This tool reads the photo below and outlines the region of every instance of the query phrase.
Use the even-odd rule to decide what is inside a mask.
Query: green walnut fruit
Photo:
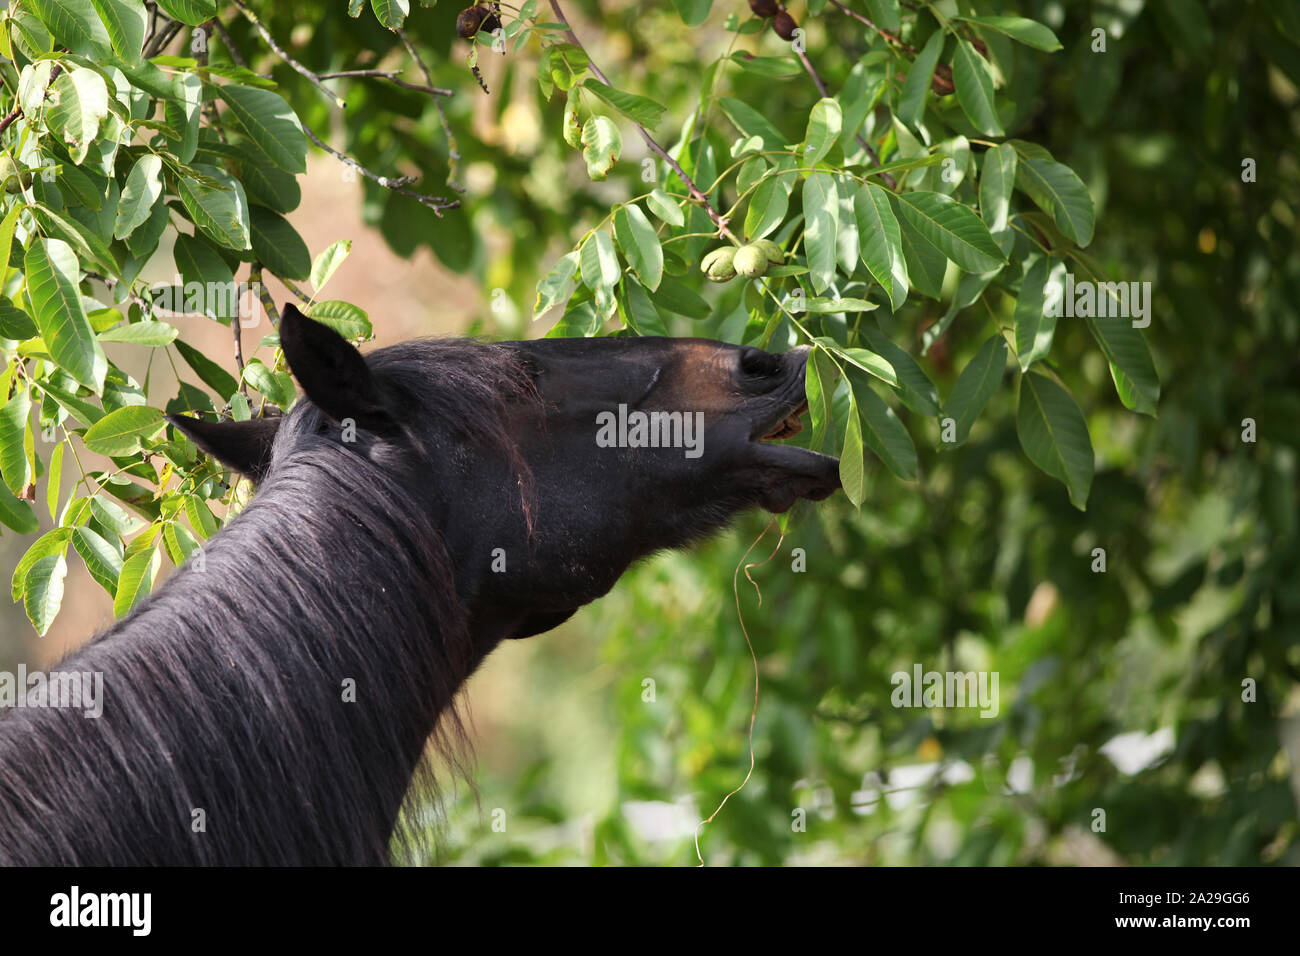
[[[735,247],[723,246],[707,254],[701,264],[701,270],[711,281],[720,282],[728,281],[736,275],[734,264],[736,253]]]
[[[758,278],[765,274],[769,265],[768,253],[754,242],[743,246],[736,251],[733,260],[733,266],[736,273],[748,279]]]
[[[759,239],[753,241],[752,245],[763,250],[769,264],[774,265],[778,265],[784,262],[785,258],[785,254],[778,244],[771,240],[765,239]]]

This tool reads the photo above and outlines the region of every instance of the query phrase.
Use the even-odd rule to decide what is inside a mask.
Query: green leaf
[[[948,261],[946,257],[923,237],[904,217],[899,222],[903,251],[908,270],[910,286],[922,294],[936,300],[941,297]]]
[[[931,244],[965,271],[979,274],[1000,267],[1006,260],[984,223],[970,208],[941,193],[927,192],[904,192],[896,195],[903,217]]]
[[[813,107],[810,114],[804,140],[799,151],[800,162],[807,166],[813,166],[824,157],[839,138],[842,126],[842,114],[839,102],[831,98],[822,98]]]
[[[587,78],[582,85],[621,113],[648,129],[653,129],[660,121],[665,107],[646,97],[615,89],[592,78]]]
[[[200,26],[215,17],[217,13],[215,0],[158,0],[158,6],[170,17],[192,27]]]
[[[61,74],[51,87],[47,97],[46,123],[51,132],[67,145],[71,158],[79,165],[85,161],[91,146],[97,138],[101,122],[108,113],[108,88],[103,78],[96,70],[78,68]]]
[[[35,562],[48,556],[65,554],[71,539],[73,529],[69,527],[58,527],[44,534],[33,543],[18,562],[11,577],[11,597],[14,602],[21,601],[28,571]]]
[[[23,597],[24,609],[38,634],[44,636],[60,609],[64,592],[64,581],[67,571],[66,561],[62,553],[48,555],[35,561],[28,570],[23,585]]]
[[[921,415],[932,418],[938,416],[940,409],[938,392],[936,387],[913,357],[905,350],[894,343],[879,329],[868,323],[861,328],[860,333],[872,350],[884,358],[892,367],[897,378],[897,392],[901,401],[909,408]]]
[[[21,203],[15,203],[0,223],[0,290],[7,285],[10,269],[10,258],[13,245],[13,240],[18,217],[23,207]]]
[[[87,430],[84,436],[84,442],[91,451],[110,456],[124,456],[134,454],[140,450],[142,440],[151,438],[161,431],[165,423],[161,413],[157,409],[142,405],[128,405],[108,413],[98,422]]]
[[[673,4],[683,22],[690,27],[695,27],[701,24],[707,18],[711,8],[712,0],[673,0]]]
[[[26,437],[31,428],[30,401],[26,387],[19,389],[0,409],[0,470],[4,483],[15,496],[24,496],[33,476],[25,449]]]
[[[846,371],[863,426],[862,437],[871,449],[894,475],[905,480],[915,480],[918,464],[915,447],[909,434],[893,409],[880,398],[858,371],[850,367]]]
[[[866,489],[863,432],[855,391],[850,389],[850,401],[840,459],[839,472],[842,487],[846,496],[855,507],[860,507],[865,498]]]
[[[310,276],[312,264],[310,253],[306,243],[288,221],[279,214],[260,206],[252,206],[250,210],[251,243],[255,257],[275,275],[284,279],[305,280]]]
[[[372,9],[380,23],[386,28],[395,32],[401,29],[406,18],[409,13],[409,0],[371,0]]]
[[[651,212],[661,220],[671,226],[679,227],[684,225],[685,219],[683,212],[673,197],[661,188],[656,188],[647,198],[647,205]]]
[[[119,575],[123,564],[123,559],[109,542],[87,526],[79,526],[73,531],[72,538],[73,547],[82,558],[93,579],[103,587],[111,596],[116,593]]]
[[[37,326],[52,359],[79,383],[100,393],[107,370],[107,361],[90,325],[78,288],[79,268],[76,256],[65,241],[38,237],[33,239],[25,258],[28,290]]]
[[[1021,370],[1025,371],[1036,361],[1046,356],[1050,351],[1056,323],[1056,316],[1045,313],[1045,291],[1048,278],[1049,259],[1040,257],[1032,263],[1025,273],[1016,303],[1014,314],[1016,349]]]
[[[805,248],[812,287],[818,294],[828,288],[835,276],[836,264],[836,245],[839,205],[836,185],[834,179],[826,173],[817,172],[810,175],[803,185],[802,195],[805,223]]]
[[[659,307],[673,313],[697,320],[707,319],[712,312],[710,305],[692,289],[683,283],[666,275],[661,281],[660,285],[652,297],[653,302]]]
[[[177,235],[173,247],[173,260],[184,284],[183,308],[177,308],[172,311],[197,312],[219,321],[230,320],[238,310],[234,293],[234,274],[230,267],[211,245],[201,239],[185,235]]]
[[[801,65],[791,56],[756,56],[745,51],[737,51],[731,54],[730,60],[746,72],[766,77],[780,79],[796,76],[801,72]]]
[[[277,166],[291,173],[304,173],[307,141],[298,118],[287,102],[276,92],[238,85],[219,86],[220,95],[227,103],[247,134]]]
[[[987,151],[984,157],[979,188],[980,213],[990,232],[997,233],[1007,227],[1010,198],[1015,181],[1017,165],[1017,157],[1014,149],[1010,144],[1004,143]]]
[[[624,294],[619,304],[625,324],[639,335],[667,337],[669,333],[665,327],[662,318],[651,299],[648,291],[631,276],[624,276]]]
[[[0,338],[22,341],[35,337],[39,332],[28,314],[17,307],[7,298],[0,296]]]
[[[549,69],[549,74],[554,86],[564,91],[570,90],[577,78],[587,70],[590,60],[582,48],[570,43],[560,43],[549,47],[542,63],[543,68]]]
[[[89,426],[102,418],[104,414],[102,410],[49,382],[44,382],[37,380],[38,386],[58,404],[78,420],[82,425]]]
[[[935,30],[917,55],[904,83],[899,98],[895,116],[914,128],[919,124],[924,112],[926,94],[930,88],[932,76],[944,46],[946,35],[943,30]]]
[[[149,218],[154,205],[162,195],[162,160],[156,154],[146,153],[133,165],[122,191],[114,226],[114,238],[124,239]]]
[[[124,323],[97,335],[99,342],[121,342],[156,347],[163,347],[174,342],[180,332],[177,328],[165,322],[156,319],[133,323]]]
[[[779,172],[772,172],[758,184],[750,198],[744,229],[747,236],[752,240],[764,238],[778,228],[784,220],[788,211],[789,199],[793,189],[793,177]]]
[[[1066,484],[1071,502],[1081,510],[1085,511],[1094,469],[1094,454],[1084,417],[1075,400],[1065,388],[1052,378],[1031,371],[1022,376],[1017,420],[1017,430],[1022,447],[1028,457],[1042,470]]]
[[[976,24],[1004,34],[1019,42],[1045,52],[1052,52],[1063,47],[1053,32],[1046,26],[1034,20],[1013,16],[958,16],[951,18]]]
[[[634,205],[619,207],[613,217],[614,232],[620,248],[642,284],[652,291],[658,288],[663,273],[663,254],[659,239],[654,228],[640,208]]]
[[[22,535],[33,534],[39,530],[39,523],[29,503],[18,499],[4,485],[0,483],[0,522]]]
[[[51,456],[47,479],[46,496],[47,508],[52,520],[57,521],[57,515],[62,479],[62,465],[67,442],[62,440],[56,446]]]
[[[286,389],[286,383],[260,360],[253,359],[248,362],[243,371],[243,379],[271,402],[283,409],[288,409],[297,395],[290,380]]]
[[[213,166],[195,165],[194,169],[220,183],[222,188],[214,188],[181,176],[177,176],[177,190],[188,213],[203,232],[221,244],[236,250],[250,249],[250,221],[249,206],[242,185],[224,170]]]
[[[1091,242],[1094,226],[1094,210],[1092,201],[1086,187],[1075,173],[1068,167],[1042,155],[1042,151],[1034,152],[1026,148],[1034,145],[1012,140],[1012,145],[1016,147],[1020,157],[1016,172],[1017,185],[1049,216],[1065,236],[1083,248]]]
[[[879,26],[885,30],[897,34],[901,27],[901,13],[899,0],[866,0],[866,6],[872,20]]]
[[[306,312],[308,316],[334,329],[349,340],[368,339],[373,336],[373,328],[366,312],[353,304],[342,300],[325,300],[314,303]]]
[[[944,415],[953,419],[956,426],[956,444],[963,443],[967,438],[971,428],[990,398],[998,388],[1005,370],[1007,354],[1007,344],[1000,334],[995,334],[987,340],[967,366],[962,370],[944,407]]]
[[[809,407],[812,429],[809,447],[814,450],[821,448],[831,418],[833,393],[838,376],[837,367],[824,347],[816,344],[808,357],[805,372],[805,392]]]
[[[124,617],[141,599],[151,592],[161,561],[161,554],[155,547],[136,552],[125,560],[120,570],[113,606],[113,611],[116,618]]]
[[[966,39],[959,37],[953,60],[953,70],[957,99],[967,117],[976,128],[989,135],[1002,136],[1004,132],[997,115],[990,65]]]
[[[168,137],[167,142],[182,162],[192,162],[196,153],[203,95],[201,79],[194,73],[181,73],[174,77],[173,83],[176,94],[164,100],[164,114],[168,124],[179,133],[179,138]]]
[[[71,52],[94,58],[108,54],[111,49],[110,38],[90,0],[26,0],[22,5],[33,12],[54,38],[67,46]]]
[[[90,0],[106,30],[114,51],[129,62],[139,61],[146,30],[147,13],[143,4],[132,0]]]
[[[764,150],[780,149],[785,143],[785,136],[759,112],[744,102],[734,98],[719,97],[717,103],[729,120],[746,136],[759,136],[763,142]]]
[[[203,539],[209,539],[219,530],[220,526],[207,503],[197,496],[191,495],[186,498],[184,507],[185,513],[194,531]]]
[[[118,275],[119,268],[111,250],[105,241],[79,220],[66,218],[42,204],[34,204],[30,209],[45,231],[68,243],[78,257],[86,265],[97,269],[109,276]]]
[[[606,116],[593,115],[584,123],[582,135],[583,157],[586,163],[589,177],[594,181],[604,180],[617,162],[622,150],[622,140],[621,135],[615,123]]]
[[[809,297],[804,304],[804,311],[811,313],[832,313],[872,311],[878,308],[878,304],[860,298],[844,297]]]
[[[547,275],[538,282],[533,314],[535,318],[567,299],[572,292],[580,261],[580,253],[574,249],[558,260]]]
[[[311,265],[310,281],[314,289],[319,292],[327,283],[337,269],[349,255],[352,247],[352,239],[343,239],[333,243],[317,256]]]
[[[898,223],[892,207],[889,192],[873,184],[859,186],[854,196],[854,210],[858,231],[861,260],[872,276],[888,294],[893,310],[899,309],[906,300],[910,282]]]
[[[196,349],[182,341],[178,340],[173,344],[184,360],[203,382],[216,391],[223,404],[238,390],[238,382],[230,374],[210,360]]]
[[[618,282],[621,271],[613,244],[608,233],[602,230],[598,230],[590,235],[580,248],[582,282],[595,293],[603,290],[607,292]]]
[[[1108,360],[1116,390],[1123,404],[1131,410],[1155,417],[1160,392],[1160,382],[1145,339],[1141,332],[1132,326],[1132,319],[1121,316],[1108,315],[1085,318],[1089,329]],[[1106,289],[1101,287],[1098,295],[1107,295]]]
[[[242,180],[250,200],[281,213],[289,213],[298,207],[301,201],[301,189],[295,176],[269,163],[257,162],[251,159],[246,159],[241,162],[243,175]]]

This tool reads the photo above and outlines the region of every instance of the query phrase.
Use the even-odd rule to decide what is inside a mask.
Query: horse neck
[[[453,697],[478,660],[454,594],[453,577],[437,537],[396,489],[361,489],[333,464],[308,460],[275,474],[245,512],[193,557],[142,608],[104,633],[61,667],[104,672],[104,712],[93,736],[64,713],[62,732],[46,735],[55,746],[79,748],[81,811],[115,821],[116,848],[153,846],[158,859],[179,862],[382,862],[404,795],[440,718],[452,717],[451,739],[457,742]],[[131,807],[106,805],[95,794],[129,791]],[[205,810],[207,833],[196,836],[190,825],[195,807]],[[123,854],[104,853],[105,862],[123,862]]]

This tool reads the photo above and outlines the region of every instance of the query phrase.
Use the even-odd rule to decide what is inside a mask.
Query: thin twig
[[[184,26],[181,22],[169,20],[162,30],[157,32],[150,44],[146,45],[142,53],[143,59],[149,59],[159,54],[174,38]]]
[[[249,284],[256,289],[260,301],[274,329],[278,332],[279,322],[279,315],[269,291],[262,281],[263,265],[260,261],[255,260],[250,269]]]
[[[443,130],[447,140],[449,158],[446,185],[454,191],[464,193],[466,189],[455,181],[459,168],[460,153],[456,139],[441,102],[435,96],[433,103],[438,113]],[[427,86],[430,90],[435,90],[432,73],[417,51],[404,30],[399,30],[398,34],[408,55],[415,61],[425,78]]]
[[[329,153],[364,176],[373,180],[383,187],[415,199],[441,217],[443,211],[456,208],[460,205],[460,200],[451,200],[416,192],[407,188],[407,184],[417,181],[419,176],[404,176],[393,178],[377,174],[368,169],[352,158],[330,146],[319,138],[310,128],[303,126],[304,133],[320,148]]]
[[[241,53],[236,46],[230,34],[220,20],[214,18],[211,23],[215,31],[221,39],[232,59],[239,67],[247,69],[248,65]]]
[[[254,27],[271,48],[284,62],[314,85],[319,90],[333,101],[336,106],[341,109],[345,106],[345,101],[322,83],[318,75],[304,66],[296,60],[278,43],[253,12],[240,0],[232,0],[235,6]]]
[[[680,181],[686,186],[691,199],[702,206],[717,227],[719,234],[727,237],[736,243],[740,242],[728,227],[728,221],[719,212],[675,159],[661,146],[653,138],[645,127],[638,123],[634,125],[649,148],[668,164]],[[557,0],[548,0],[557,21],[564,27],[569,41],[586,52],[585,48],[574,32]],[[588,55],[588,67],[596,79],[608,86],[612,86],[607,77]]]
[[[838,0],[830,0],[831,4],[845,14],[869,27],[888,42],[893,44],[910,56],[915,57],[918,52],[916,48],[899,37],[883,29],[867,17],[851,9]],[[931,87],[937,95],[950,95],[955,89],[950,66],[938,63],[931,81]]]
[[[401,79],[401,71],[374,69],[360,69],[338,71],[315,74],[320,80],[350,78],[379,78],[388,80],[398,86],[406,89],[438,96],[451,96],[455,94],[453,90],[413,83]]]

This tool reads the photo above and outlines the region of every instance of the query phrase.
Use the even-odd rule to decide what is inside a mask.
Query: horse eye
[[[740,357],[741,371],[748,375],[759,377],[771,376],[777,374],[780,369],[781,362],[779,357],[763,350],[751,347],[745,347],[742,351]]]

